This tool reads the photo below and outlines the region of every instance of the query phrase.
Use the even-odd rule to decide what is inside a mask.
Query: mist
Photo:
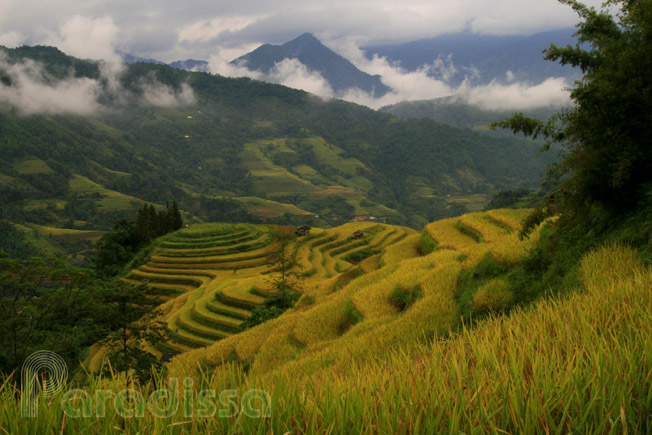
[[[296,59],[286,59],[276,64],[269,73],[248,69],[245,64],[233,65],[224,54],[212,56],[209,63],[209,70],[213,73],[229,77],[246,77],[279,84],[313,93],[323,98],[339,98],[375,109],[405,101],[427,100],[453,96],[460,100],[486,110],[524,110],[544,107],[559,108],[571,104],[568,79],[560,77],[551,77],[540,83],[531,83],[515,81],[514,74],[510,72],[501,80],[495,80],[485,85],[472,85],[479,77],[479,71],[472,67],[455,65],[450,56],[438,58],[430,64],[424,64],[415,71],[409,71],[383,57],[375,56],[369,60],[359,47],[359,41],[349,38],[322,42],[326,46],[351,62],[360,70],[372,75],[380,75],[383,83],[393,90],[380,98],[356,88],[350,89],[336,95],[325,79],[317,72],[311,71]],[[461,73],[467,78],[460,84],[452,85],[449,81],[455,73]]]
[[[8,104],[16,109],[18,113],[26,115],[41,114],[58,114],[93,115],[113,110],[118,110],[133,102],[147,106],[168,107],[186,106],[195,103],[195,96],[191,87],[184,83],[178,91],[151,78],[141,80],[138,85],[139,91],[137,95],[123,87],[120,82],[120,75],[125,71],[126,65],[120,63],[100,62],[100,80],[74,77],[72,70],[65,79],[56,79],[45,72],[41,64],[32,60],[11,64],[4,57],[0,55],[0,69],[9,80],[10,85],[0,82],[0,103]],[[100,103],[102,96],[110,96],[111,106]]]

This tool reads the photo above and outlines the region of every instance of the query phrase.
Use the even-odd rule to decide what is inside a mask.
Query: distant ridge
[[[189,71],[208,72],[209,68],[208,62],[203,60],[188,59],[186,60],[182,60],[173,62],[168,65],[174,68],[181,69]]]
[[[309,33],[304,33],[295,39],[280,45],[265,44],[253,51],[236,59],[231,63],[245,66],[251,70],[258,70],[268,74],[275,64],[286,59],[298,59],[310,72],[317,72],[323,76],[337,95],[341,95],[350,89],[357,88],[371,94],[376,98],[381,97],[391,90],[388,86],[384,85],[378,75],[373,76],[361,71],[350,62],[326,47],[313,35]]]
[[[537,33],[530,35],[483,35],[466,32],[446,34],[435,37],[393,45],[380,45],[365,47],[363,51],[369,60],[375,55],[383,57],[409,71],[415,71],[425,65],[430,66],[437,62],[440,66],[431,68],[428,75],[456,86],[466,79],[470,85],[487,84],[493,81],[503,82],[512,80],[538,83],[550,77],[565,77],[575,79],[579,73],[571,67],[561,65],[543,59],[542,51],[553,43],[559,46],[574,45],[576,41],[573,36],[575,29],[571,28]]]

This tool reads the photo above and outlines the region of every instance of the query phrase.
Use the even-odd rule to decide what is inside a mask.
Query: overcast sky
[[[304,0],[184,0],[0,0],[0,45],[11,46],[40,44],[44,43],[58,46],[70,54],[96,58],[107,55],[107,47],[113,47],[138,56],[155,58],[166,62],[189,58],[206,59],[218,53],[225,57],[234,58],[249,51],[262,43],[283,43],[305,32],[313,32],[324,42],[346,39],[353,40],[360,44],[403,42],[463,30],[494,34],[531,34],[539,31],[573,26],[578,19],[571,9],[552,0],[330,0],[326,1]],[[589,0],[587,4],[598,6],[601,1]]]
[[[306,90],[326,98],[333,97],[333,91],[320,74],[309,71],[295,60],[284,60],[267,76],[230,65],[230,61],[265,43],[281,44],[307,32],[315,34],[325,45],[346,58],[367,73],[381,75],[383,82],[395,90],[378,100],[356,89],[342,98],[375,108],[403,100],[429,99],[458,94],[475,103],[489,107],[522,109],[532,107],[569,104],[568,82],[564,78],[552,77],[541,83],[494,82],[488,86],[472,88],[465,86],[454,88],[444,81],[433,79],[427,72],[432,68],[456,68],[438,60],[442,64],[425,65],[417,71],[407,71],[384,58],[367,59],[359,48],[366,45],[400,43],[463,30],[481,34],[531,34],[547,30],[573,27],[579,19],[572,9],[553,0],[307,0],[184,0],[0,0],[0,45],[11,47],[41,44],[56,46],[69,55],[87,59],[103,59],[116,65],[121,62],[115,50],[167,62],[192,58],[209,61],[210,71],[227,76],[247,76]],[[30,75],[16,70],[24,84],[22,92],[33,87],[35,99],[29,107],[38,107],[43,95],[52,95],[47,101],[55,101],[60,92],[82,92],[90,111],[97,103],[91,98],[98,83],[70,83],[62,88],[43,93]],[[15,90],[1,89],[0,98],[23,102],[24,96],[11,94]],[[155,94],[173,102],[188,100],[183,96],[171,95],[165,90]],[[586,4],[599,7],[602,0],[585,0]],[[120,67],[113,67],[113,73],[120,71]]]

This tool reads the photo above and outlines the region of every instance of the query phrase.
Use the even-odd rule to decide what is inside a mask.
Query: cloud
[[[47,84],[47,78],[38,64],[32,61],[10,65],[0,58],[0,69],[4,70],[13,83],[10,87],[0,83],[0,101],[5,101],[17,108],[20,113],[27,114],[41,114],[68,113],[80,115],[87,115],[97,112],[100,108],[97,98],[100,93],[100,87],[97,81],[86,78],[70,78],[51,84]]]
[[[14,48],[21,45],[24,42],[25,38],[20,32],[15,31],[11,31],[0,35],[0,45],[10,48]]]
[[[99,62],[100,76],[99,80],[82,77],[74,77],[71,70],[69,77],[58,80],[48,75],[44,70],[41,64],[30,59],[17,63],[10,63],[0,54],[0,70],[8,77],[10,85],[0,82],[0,103],[6,103],[16,108],[18,112],[25,115],[62,113],[78,115],[91,115],[122,108],[135,101],[140,104],[158,107],[170,107],[190,105],[195,102],[194,92],[188,84],[182,84],[181,89],[177,91],[152,79],[144,79],[139,83],[140,97],[125,89],[120,82],[120,75],[124,70],[124,65],[105,62]],[[111,100],[110,105],[100,103],[101,98]]]
[[[119,30],[109,15],[101,18],[94,18],[78,15],[74,15],[61,25],[59,32],[50,39],[49,43],[58,47],[67,54],[84,59],[93,59],[116,63],[120,62],[120,58],[116,53],[116,38]]]
[[[195,103],[195,97],[192,89],[188,84],[182,83],[181,90],[176,92],[169,87],[160,83],[153,81],[150,81],[141,83],[141,88],[143,91],[142,101],[146,104],[158,107],[167,107],[186,106]]]
[[[199,21],[182,27],[178,32],[178,37],[179,41],[196,42],[204,42],[212,40],[227,32],[235,32],[241,30],[255,22],[260,17],[254,16],[240,16],[235,16],[217,17],[212,19]]]
[[[456,91],[460,97],[469,103],[485,109],[502,110],[522,110],[541,107],[562,107],[570,104],[569,84],[566,78],[549,78],[541,83],[529,86],[523,83],[500,84],[494,81],[488,85],[469,88],[464,84]]]
[[[327,80],[322,77],[318,72],[312,72],[297,59],[284,59],[283,61],[276,63],[270,72],[267,77],[269,81],[297,89],[301,89],[319,96],[328,98],[333,96],[333,91]]]
[[[33,45],[54,41],[67,43],[63,51],[77,50],[86,57],[106,56],[83,46],[96,47],[100,41],[107,41],[122,49],[137,50],[131,54],[168,61],[190,58],[206,59],[213,54],[216,45],[232,47],[254,43],[282,43],[304,32],[328,34],[329,38],[355,36],[364,39],[363,44],[398,43],[464,30],[491,34],[529,33],[571,26],[577,22],[577,17],[571,8],[553,0],[467,0],[455,2],[448,0],[409,0],[401,2],[390,0],[331,0],[327,2],[314,0],[278,0],[273,2],[257,0],[222,1],[188,0],[182,3],[171,0],[98,0],[83,2],[75,0],[0,0],[0,28],[4,35],[14,31],[25,37],[24,42]],[[588,5],[599,7],[603,0],[585,0]],[[81,44],[76,44],[72,35],[82,35]]]
[[[359,41],[352,38],[346,38],[324,42],[328,47],[349,60],[359,69],[371,75],[380,75],[383,83],[393,90],[380,98],[375,98],[370,94],[357,88],[346,91],[340,98],[376,109],[403,101],[425,100],[451,96],[456,96],[461,100],[488,110],[521,110],[539,107],[560,107],[570,104],[568,88],[570,84],[565,78],[550,78],[539,84],[515,82],[513,73],[508,72],[503,82],[494,81],[486,85],[478,86],[469,85],[478,77],[478,71],[470,67],[457,67],[450,56],[436,58],[431,64],[423,65],[415,71],[409,71],[383,57],[375,56],[371,59],[366,58],[359,46]],[[328,83],[319,73],[310,71],[296,59],[287,59],[277,64],[269,74],[248,70],[245,65],[233,65],[220,56],[213,56],[210,63],[210,72],[230,77],[240,77],[245,76],[304,90],[325,98],[334,97],[334,92]],[[461,85],[454,86],[450,84],[451,77],[461,71],[466,78]]]

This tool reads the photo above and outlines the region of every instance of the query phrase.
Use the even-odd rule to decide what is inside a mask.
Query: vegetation
[[[535,138],[541,136],[547,140],[546,149],[554,142],[563,144],[568,155],[555,166],[550,176],[560,181],[559,190],[564,197],[564,208],[567,214],[584,221],[591,219],[596,207],[604,207],[609,212],[619,214],[634,209],[650,190],[648,169],[652,161],[652,152],[647,145],[650,141],[650,115],[652,107],[652,81],[646,72],[652,64],[652,47],[649,35],[651,27],[648,1],[611,1],[607,3],[620,6],[621,11],[616,20],[605,10],[598,11],[574,0],[562,0],[576,11],[582,20],[576,33],[579,45],[564,47],[551,46],[546,53],[546,58],[581,69],[584,75],[581,81],[577,81],[570,94],[575,106],[554,115],[546,122],[518,114],[507,120],[496,123],[494,127],[508,128]]]
[[[425,120],[400,121],[382,113],[340,101],[324,102],[310,98],[306,93],[275,85],[177,70],[163,65],[130,64],[119,79],[124,95],[117,99],[107,90],[99,99],[114,110],[86,117],[61,114],[50,116],[24,116],[8,106],[0,111],[3,128],[0,143],[4,158],[0,166],[0,203],[4,219],[14,224],[32,224],[80,230],[109,230],[118,218],[130,219],[146,203],[162,209],[166,200],[174,197],[186,221],[207,221],[305,225],[325,227],[337,226],[359,214],[388,218],[388,222],[419,228],[436,219],[463,214],[471,207],[451,198],[472,197],[481,209],[492,190],[537,185],[546,163],[535,158],[535,145],[525,145],[522,139],[488,137]],[[36,60],[46,72],[45,80],[53,85],[64,77],[65,68],[76,68],[70,74],[97,80],[98,64],[69,57],[51,47],[29,47],[2,50],[9,63]],[[174,91],[189,85],[195,97],[195,103],[162,108],[143,104],[143,84],[153,81]],[[409,142],[411,153],[404,153]]]
[[[408,291],[407,291],[398,286],[394,289],[390,295],[390,303],[396,307],[400,312],[404,311],[411,306],[415,302],[423,296],[419,285],[417,285]]]
[[[570,0],[564,0],[581,14],[580,37],[590,48],[550,49],[549,54],[582,67],[586,75],[573,92],[578,105],[546,124],[517,116],[503,124],[563,142],[570,152],[561,165],[561,198],[550,198],[547,209],[493,209],[429,222],[420,234],[409,228],[370,222],[349,223],[327,229],[313,228],[309,237],[283,239],[293,228],[254,224],[200,224],[163,236],[154,244],[151,258],[122,281],[146,283],[149,292],[172,290],[156,319],[168,325],[170,338],[144,350],[153,354],[178,353],[165,367],[167,379],[187,378],[184,388],[171,386],[168,397],[154,395],[151,404],[144,399],[167,383],[160,373],[138,382],[136,370],[104,378],[98,373],[105,351],[94,346],[85,363],[91,373],[85,387],[90,397],[107,388],[130,391],[125,401],[111,400],[101,417],[72,418],[64,410],[84,410],[80,399],[62,401],[64,393],[38,399],[39,415],[32,419],[18,419],[20,403],[15,374],[0,384],[0,427],[11,433],[121,431],[129,432],[360,433],[504,432],[509,433],[649,433],[652,428],[650,365],[652,358],[652,302],[648,294],[652,284],[652,191],[635,157],[646,163],[645,141],[650,129],[644,114],[635,113],[629,125],[620,113],[635,109],[612,92],[635,82],[644,95],[631,97],[646,108],[650,76],[635,64],[634,53],[645,66],[649,58],[651,1],[608,2],[621,7],[620,21]],[[46,272],[49,263],[4,259],[2,272],[3,356],[9,371],[46,335],[41,311],[61,325],[51,337],[69,339],[71,322],[91,325],[95,286],[82,287],[72,270],[69,278]],[[302,278],[303,303],[295,304],[286,291],[294,262],[312,272]],[[260,324],[241,330],[259,306],[271,310],[282,306],[288,309]],[[144,405],[174,403],[174,396],[185,405],[163,418]],[[87,289],[78,294],[81,319],[63,316],[76,287]],[[78,343],[69,348],[68,360],[81,355],[80,347],[93,339],[91,327],[78,335]],[[352,265],[343,258],[364,248],[381,252]],[[49,172],[32,158],[18,168],[24,173]],[[589,131],[574,123],[591,115],[604,121]],[[142,411],[142,418],[129,418],[124,410]],[[358,229],[366,233],[363,240],[350,237]],[[255,389],[259,395],[248,401],[246,393]],[[215,391],[209,404],[203,390]],[[548,216],[555,205],[562,216]],[[17,333],[26,334],[24,342],[16,341]],[[118,337],[126,330],[113,326]],[[614,151],[603,148],[613,140]],[[620,68],[634,66],[628,75]],[[111,333],[98,328],[97,336]]]

